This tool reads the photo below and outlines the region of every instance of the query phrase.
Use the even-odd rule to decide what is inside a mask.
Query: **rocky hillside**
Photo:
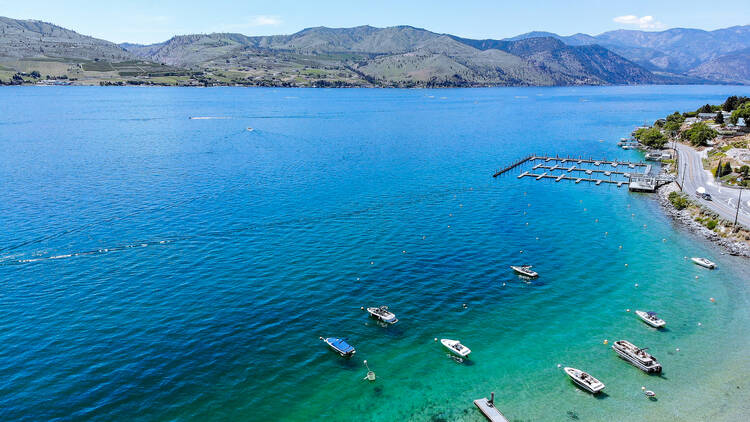
[[[750,48],[750,24],[711,31],[694,29],[676,28],[663,31],[651,31],[623,30],[611,31],[595,36],[580,34],[569,36],[560,36],[556,34],[534,32],[507,39],[516,40],[537,37],[541,34],[556,38],[569,45],[574,46],[598,44],[654,72],[708,78],[719,82],[746,83],[747,79],[740,76],[741,70],[750,68],[750,61],[746,61],[743,51]],[[720,67],[724,64],[732,66],[735,70],[723,71]]]
[[[713,31],[674,29],[659,32],[613,31],[595,36],[580,34],[561,36],[547,32],[535,32],[504,40],[473,40],[408,26],[381,28],[362,26],[351,28],[309,28],[290,35],[256,36],[227,33],[180,35],[161,43],[146,45],[124,43],[120,45],[80,34],[49,23],[0,17],[0,83],[38,83],[43,76],[73,80],[77,83],[130,84],[305,86],[337,87],[344,86],[428,87],[443,86],[527,86],[687,83],[748,83],[750,26],[736,27]]]
[[[750,85],[750,49],[743,49],[745,50],[735,51],[718,57],[703,63],[697,67],[689,71],[689,74],[702,78],[732,83],[741,83]]]
[[[129,51],[143,58],[168,64],[200,68],[213,67],[237,71],[256,70],[272,61],[293,72],[296,65],[306,68],[323,68],[345,73],[352,72],[372,84],[384,86],[474,86],[497,85],[580,85],[635,84],[669,82],[667,78],[661,77],[602,47],[594,45],[570,46],[554,38],[546,37],[508,41],[466,39],[407,26],[383,28],[362,26],[353,28],[310,28],[288,36],[248,37],[238,34],[216,34],[177,36],[164,43],[147,46],[124,45]],[[296,76],[291,72],[285,78],[291,80]]]
[[[65,58],[116,61],[132,60],[135,56],[118,45],[110,42],[79,34],[75,32],[49,23],[33,20],[18,20],[0,17],[0,58]]]

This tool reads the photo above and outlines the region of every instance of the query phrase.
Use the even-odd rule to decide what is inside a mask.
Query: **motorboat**
[[[581,370],[575,368],[569,367],[565,367],[564,370],[569,377],[578,385],[585,390],[593,394],[599,393],[599,392],[606,387],[603,383],[589,374]]]
[[[646,352],[647,348],[640,348],[625,340],[619,340],[614,343],[612,347],[619,356],[645,372],[650,373],[661,373],[662,369],[661,365],[653,356]]]
[[[390,324],[395,324],[398,320],[395,315],[395,314],[390,311],[389,310],[388,306],[381,306],[379,307],[370,307],[366,308],[366,310],[372,318],[376,319],[383,322]]]
[[[462,358],[466,358],[472,352],[469,348],[463,345],[457,340],[445,339],[441,339],[441,344],[446,348],[452,353]]]
[[[534,278],[538,277],[538,273],[532,270],[532,266],[530,265],[523,265],[521,266],[511,266],[509,267],[515,271],[515,272],[519,274],[527,277]]]
[[[696,264],[704,267],[709,269],[713,269],[717,266],[716,265],[715,263],[705,258],[699,257],[692,257],[691,260]]]
[[[656,328],[660,328],[665,326],[665,321],[659,318],[655,312],[649,311],[644,311],[636,310],[635,312],[637,316],[641,318],[644,322],[651,326]]]
[[[357,352],[354,347],[350,345],[342,338],[331,337],[327,338],[320,337],[320,339],[326,343],[331,349],[338,353],[343,357],[350,357]]]

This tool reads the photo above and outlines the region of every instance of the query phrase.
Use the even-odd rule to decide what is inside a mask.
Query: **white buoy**
[[[364,360],[364,364],[368,370],[368,371],[365,378],[364,379],[371,381],[375,381],[376,379],[376,377],[375,373],[371,370],[370,369],[368,365],[367,360]]]

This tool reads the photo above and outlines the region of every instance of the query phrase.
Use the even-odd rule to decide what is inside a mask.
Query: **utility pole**
[[[684,185],[685,175],[686,171],[687,163],[684,163],[683,170],[681,187],[681,191],[684,191]]]
[[[741,197],[743,188],[741,186],[740,188],[739,195],[735,218],[734,225],[736,227],[738,220],[738,215],[741,203]]]

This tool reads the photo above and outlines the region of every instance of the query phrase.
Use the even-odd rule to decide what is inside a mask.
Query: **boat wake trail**
[[[10,254],[0,258],[0,265],[24,264],[85,256],[94,256],[152,246],[162,246],[184,241],[197,241],[208,242],[213,239],[244,235],[255,231],[276,228],[300,226],[304,227],[323,222],[358,217],[382,209],[397,205],[412,205],[442,197],[472,191],[471,188],[457,190],[444,188],[435,191],[417,195],[398,195],[389,201],[376,201],[375,205],[346,211],[315,216],[297,217],[273,221],[261,222],[226,230],[217,230],[201,232],[189,235],[168,238],[164,239],[129,243],[128,244],[53,255],[35,255],[25,259],[23,253]],[[24,246],[38,243],[118,219],[126,218],[144,211],[140,210],[124,216],[114,217],[105,221],[89,224],[40,238],[34,239],[1,249],[0,252],[13,251]],[[182,202],[159,208],[160,210],[176,207],[200,198],[193,198]]]

